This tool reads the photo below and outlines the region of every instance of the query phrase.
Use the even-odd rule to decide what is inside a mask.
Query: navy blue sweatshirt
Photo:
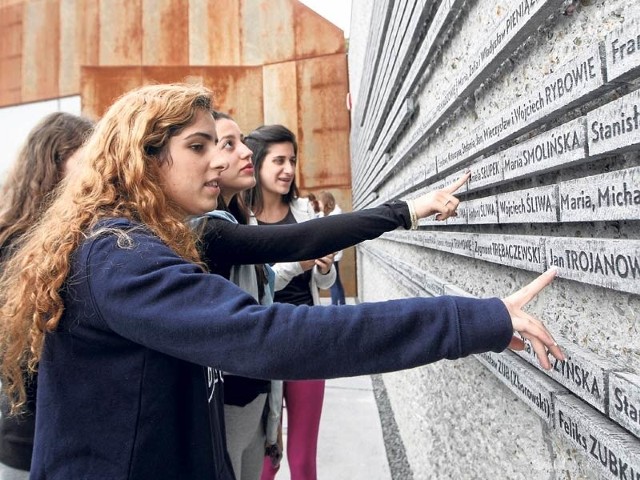
[[[209,365],[239,375],[259,378],[300,379],[331,378],[393,371],[485,351],[502,351],[512,338],[512,325],[504,304],[498,299],[475,299],[456,297],[399,300],[350,306],[296,306],[278,303],[268,307],[258,306],[251,296],[218,275],[203,273],[197,266],[183,260],[156,237],[139,227],[129,233],[134,243],[129,247],[118,246],[114,233],[88,238],[74,254],[70,273],[64,289],[65,311],[56,332],[47,334],[39,370],[35,443],[31,474],[32,479],[233,479],[224,444],[224,426],[221,418],[218,435],[210,435],[207,400],[221,402],[218,395],[208,399],[201,366]],[[135,226],[129,220],[109,220],[108,226],[128,229]]]

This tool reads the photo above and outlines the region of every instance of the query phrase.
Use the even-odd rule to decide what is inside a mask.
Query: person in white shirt
[[[331,301],[333,305],[345,305],[345,298],[344,289],[340,279],[339,264],[344,252],[340,251],[334,255],[334,265],[336,273],[336,278],[334,284],[330,287]],[[322,191],[319,195],[318,204],[319,202],[320,211],[322,216],[341,214],[343,210],[338,206],[332,193],[327,191]]]

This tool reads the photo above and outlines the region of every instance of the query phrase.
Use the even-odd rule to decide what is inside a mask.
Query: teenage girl
[[[93,124],[90,120],[64,112],[56,112],[46,116],[31,130],[2,188],[0,206],[0,260],[9,257],[12,249],[16,248],[20,238],[36,221],[49,200],[52,193],[62,179],[77,166],[81,152],[81,147],[93,128]],[[8,399],[3,394],[0,400],[0,480],[28,479],[32,454],[35,423],[35,398],[37,386],[36,376],[25,378],[27,396],[23,414],[19,416],[10,416]]]

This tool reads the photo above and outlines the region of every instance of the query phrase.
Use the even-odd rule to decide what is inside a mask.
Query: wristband
[[[411,230],[417,230],[418,228],[418,217],[412,200],[407,200],[407,205],[409,210],[411,222]]]

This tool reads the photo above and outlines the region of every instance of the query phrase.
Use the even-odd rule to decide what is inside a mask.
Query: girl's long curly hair
[[[70,257],[102,218],[123,217],[142,224],[186,260],[200,263],[195,237],[184,221],[185,213],[168,199],[163,190],[160,173],[161,165],[172,162],[167,147],[169,139],[193,122],[198,111],[211,111],[211,92],[203,86],[175,84],[140,87],[122,96],[113,104],[98,123],[87,145],[82,165],[68,179],[61,182],[63,188],[35,226],[20,239],[19,246],[4,265],[0,283],[0,379],[15,411],[19,411],[25,400],[24,371],[34,371],[40,358],[46,334],[55,330],[63,313],[64,305],[60,294],[70,270]]]
[[[14,240],[20,237],[35,223],[46,204],[50,195],[64,175],[65,162],[85,143],[94,126],[91,120],[64,112],[55,112],[44,117],[30,132],[6,180],[2,186],[0,213],[0,247],[5,248]]]

